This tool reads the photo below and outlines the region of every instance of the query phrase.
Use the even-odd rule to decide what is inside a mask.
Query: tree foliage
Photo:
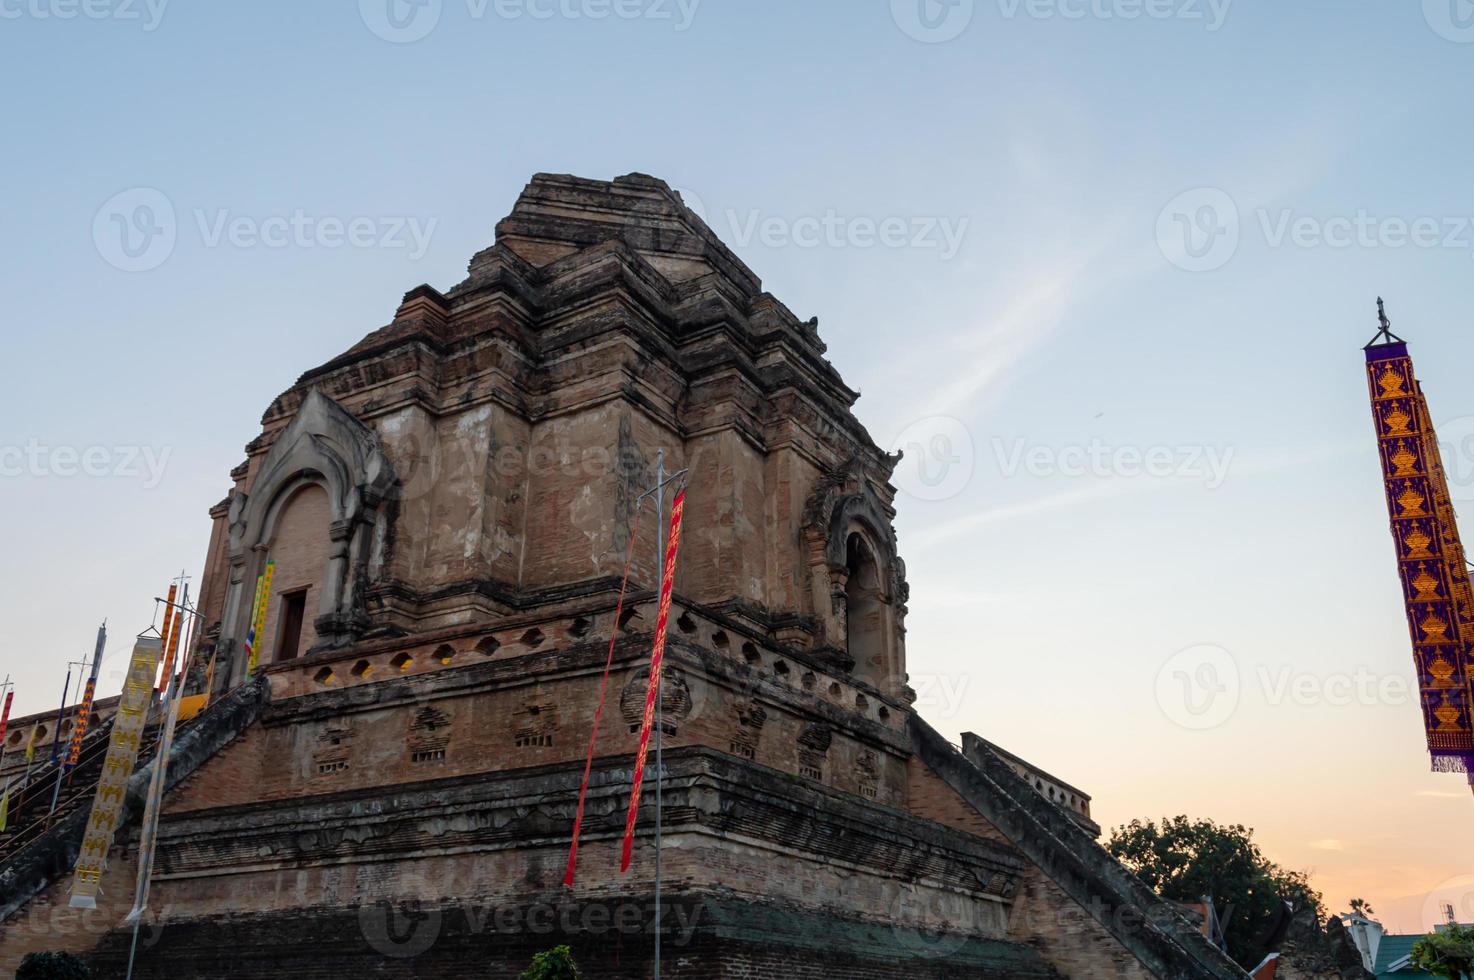
[[[1211,897],[1223,927],[1229,955],[1248,970],[1254,968],[1270,950],[1266,948],[1270,934],[1287,901],[1295,912],[1308,909],[1318,923],[1325,915],[1321,895],[1312,888],[1305,873],[1285,870],[1266,858],[1252,838],[1253,830],[1240,825],[1218,825],[1207,819],[1190,819],[1182,815],[1159,822],[1135,820],[1113,830],[1107,845],[1108,851],[1164,898],[1179,902],[1196,902]]]
[[[520,975],[520,980],[578,980],[582,976],[574,960],[570,947],[566,945],[560,945],[550,950],[537,954],[534,958],[530,967]]]
[[[1352,914],[1367,918],[1375,914],[1375,910],[1363,899],[1358,897],[1350,899],[1349,907]]]
[[[1414,944],[1410,952],[1411,962],[1417,968],[1433,975],[1458,980],[1474,977],[1474,928],[1456,925],[1452,925],[1444,930],[1429,934]]]
[[[16,980],[91,980],[93,973],[83,960],[72,954],[64,952],[36,952],[25,955],[14,975]]]

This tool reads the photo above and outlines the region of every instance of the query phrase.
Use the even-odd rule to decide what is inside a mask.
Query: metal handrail
[[[4,850],[0,854],[0,874],[27,847],[52,827],[54,814],[48,813],[43,817],[33,820],[13,837],[4,842]],[[82,769],[89,762],[97,761],[106,754],[110,739],[100,739],[91,750],[85,752],[72,772]],[[140,747],[139,760],[147,758],[147,754],[157,747],[157,735]],[[78,795],[85,794],[88,786],[95,786],[97,780],[90,780],[81,786],[78,793],[67,796],[66,801],[69,805]],[[48,764],[47,768],[54,776],[55,769]],[[43,781],[39,784],[44,787],[47,783]],[[30,783],[36,783],[34,776]],[[98,733],[103,733],[100,727]]]
[[[34,786],[44,791],[48,787],[59,766],[65,765],[65,755],[58,757],[55,761],[49,760],[45,762],[26,776],[19,786],[11,788],[12,795],[11,806],[12,812],[19,812],[31,800]],[[74,771],[81,768],[95,760],[99,745],[106,745],[108,740],[95,737],[110,732],[113,720],[109,719],[102,723],[88,735],[77,764],[68,768]]]

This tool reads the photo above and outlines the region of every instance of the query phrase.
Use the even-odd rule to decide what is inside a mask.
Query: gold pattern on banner
[[[1474,638],[1474,599],[1436,439],[1426,403],[1404,347],[1368,349],[1367,374],[1393,537],[1396,544],[1407,613],[1418,673],[1428,748],[1443,761],[1462,765],[1474,758],[1474,737],[1470,725],[1472,704],[1470,645]]]
[[[95,908],[98,886],[106,866],[107,853],[119,823],[128,780],[136,765],[139,746],[153,695],[155,677],[161,661],[162,643],[158,637],[141,637],[136,642],[110,736],[108,750],[76,866],[69,905],[75,908]]]
[[[1408,448],[1407,441],[1399,441],[1394,452],[1388,457],[1396,469],[1394,476],[1401,477],[1413,475],[1417,472],[1418,457]]]
[[[254,674],[258,666],[260,649],[264,641],[264,634],[271,594],[275,565],[274,560],[268,560],[260,579],[256,618],[251,630],[251,645],[248,666],[248,674]]]

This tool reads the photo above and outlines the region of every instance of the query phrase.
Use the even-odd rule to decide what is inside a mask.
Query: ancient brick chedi
[[[905,646],[906,578],[893,529],[892,458],[878,448],[851,412],[856,396],[827,361],[817,329],[777,301],[663,181],[636,174],[608,182],[539,174],[454,289],[413,288],[389,324],[302,378],[270,406],[224,501],[217,506],[200,604],[208,624],[191,665],[196,685],[213,658],[214,699],[175,750],[140,976],[515,976],[535,952],[568,941],[591,978],[650,974],[654,795],[646,791],[631,872],[616,869],[655,612],[656,514],[634,500],[652,480],[656,453],[691,473],[667,658],[664,705],[664,975],[671,977],[1242,977],[1241,973],[1095,844],[1086,818],[1035,793],[1023,763],[974,738],[956,749],[913,712]],[[64,916],[65,884],[39,860],[7,879],[35,897],[7,906],[5,948],[77,948],[111,970],[128,954],[117,908],[130,897],[135,830],[125,825],[114,847],[101,910],[83,923]],[[560,882],[609,636],[618,638],[574,889]],[[244,648],[256,575],[269,559],[276,573],[254,680]],[[630,602],[614,612],[627,543],[635,533]]]

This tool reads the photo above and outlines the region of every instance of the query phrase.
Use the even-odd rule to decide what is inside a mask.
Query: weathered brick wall
[[[1010,913],[1009,937],[1036,946],[1050,963],[1065,976],[1093,980],[1151,980],[1152,976],[1120,942],[1110,934],[1097,918],[1069,897],[1036,867],[1031,867],[1025,876]],[[1120,916],[1128,928],[1141,920],[1131,909],[1103,910],[1103,914]]]
[[[228,749],[229,764],[215,765],[192,779],[171,799],[170,810],[181,811],[546,765],[582,763],[593,724],[604,651],[596,643],[538,656],[510,646],[489,656],[476,652],[470,637],[445,667],[434,658],[436,649],[417,648],[402,672],[393,667],[395,655],[378,654],[363,679],[353,673],[368,661],[351,656],[333,663],[336,679],[307,701],[279,703],[265,724]],[[666,746],[707,745],[815,783],[895,806],[905,805],[908,777],[898,714],[879,722],[883,705],[872,705],[868,722],[852,716],[854,693],[831,678],[767,652],[767,664],[731,666],[725,676],[707,669],[722,662],[675,639],[670,648]],[[634,755],[647,675],[640,664],[646,647],[636,637],[623,642],[609,685],[598,750],[599,756]],[[826,717],[800,707],[811,689],[835,700]],[[310,661],[299,668],[306,678],[323,669]],[[804,742],[815,743],[821,729],[828,745],[821,751]]]
[[[101,938],[119,925],[132,906],[137,873],[136,855],[131,847],[116,846],[109,852],[109,863],[102,880],[97,910],[80,910],[69,907],[70,877],[55,882],[17,914],[0,924],[0,977],[11,977],[27,953],[58,950],[83,955],[93,949]]]
[[[907,807],[911,812],[930,820],[991,840],[1006,841],[1004,835],[1000,832],[919,759],[913,756],[907,762],[908,792]]]
[[[306,599],[299,640],[295,653],[298,657],[311,649],[316,637],[313,621],[320,611],[322,587],[330,546],[328,532],[331,516],[327,492],[319,485],[308,485],[299,489],[286,501],[278,519],[268,555],[275,563],[271,595],[268,604],[265,630],[259,640],[260,663],[275,662],[281,640],[282,613],[285,595],[306,589]]]
[[[793,550],[771,546],[770,542],[797,541],[799,528],[796,515],[768,507],[770,496],[785,496],[796,491],[774,479],[776,468],[766,465],[761,453],[734,431],[717,431],[689,442],[690,485],[696,490],[688,496],[688,533],[684,538],[678,581],[684,592],[703,602],[718,602],[738,598],[771,608],[806,613],[812,612],[812,596],[792,589],[793,575],[788,574],[786,586],[774,573],[778,555]],[[812,485],[795,488],[806,496]]]
[[[369,407],[378,394],[347,396],[344,404],[372,423],[398,478],[393,511],[395,521],[370,564],[370,581],[386,579],[409,583],[422,592],[469,579],[492,579],[516,586],[526,555],[524,551],[529,425],[496,404],[480,402],[438,416],[418,402],[377,417]],[[478,378],[463,378],[463,384],[474,385]]]
[[[336,980],[344,975],[424,978],[515,977],[536,953],[562,943],[569,943],[583,973],[592,980],[622,980],[651,976],[653,905],[649,895],[634,895],[622,903],[507,904],[464,907],[366,905],[355,911],[318,910],[312,917],[261,916],[222,921],[188,921],[165,926],[155,943],[139,954],[135,976],[142,978],[213,977],[274,978],[282,976]],[[1027,948],[974,940],[936,947],[924,936],[869,927],[849,919],[814,916],[798,910],[666,895],[662,974],[680,980],[890,979],[901,976],[927,980],[1045,980],[1057,976]],[[102,977],[118,976],[127,957],[127,936],[120,931],[109,937],[94,959]]]
[[[1107,980],[1148,980],[1149,976],[1125,948],[1096,919],[1047,879],[1035,866],[1030,868],[1010,910],[1010,936],[1038,946],[1049,961],[1066,976]],[[909,761],[909,810],[921,816],[984,838],[1005,841],[1005,837],[920,760],[914,757]]]

